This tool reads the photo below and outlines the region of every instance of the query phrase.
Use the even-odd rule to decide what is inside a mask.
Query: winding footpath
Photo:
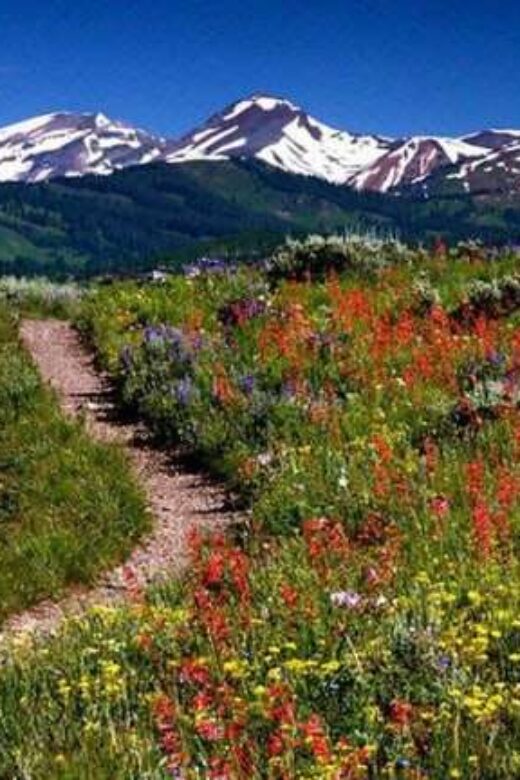
[[[144,490],[153,521],[151,533],[141,541],[124,563],[101,576],[94,588],[73,588],[59,601],[48,600],[8,619],[1,627],[0,642],[17,634],[54,634],[66,616],[77,615],[94,606],[116,604],[124,601],[130,589],[139,588],[179,574],[186,565],[189,532],[195,529],[219,529],[240,521],[240,515],[231,508],[223,489],[203,474],[187,468],[179,454],[162,452],[149,442],[145,427],[133,422],[121,422],[113,402],[108,378],[95,369],[92,355],[84,348],[76,331],[68,322],[53,320],[24,320],[21,327],[21,338],[43,377],[55,390],[63,410],[69,415],[83,417],[88,433],[98,441],[122,446]]]

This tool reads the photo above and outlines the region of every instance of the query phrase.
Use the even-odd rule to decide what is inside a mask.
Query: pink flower
[[[441,519],[447,516],[450,510],[450,501],[444,495],[438,495],[431,499],[429,503],[430,509],[437,517]]]

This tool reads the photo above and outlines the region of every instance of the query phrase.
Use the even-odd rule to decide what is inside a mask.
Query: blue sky
[[[99,110],[164,134],[176,135],[206,118],[208,114],[257,89],[288,96],[322,120],[343,128],[394,135],[429,132],[455,134],[487,126],[520,126],[520,3],[514,0],[431,1],[370,0],[283,0],[259,2],[151,0],[147,3],[134,0],[0,0],[0,124],[58,109]]]

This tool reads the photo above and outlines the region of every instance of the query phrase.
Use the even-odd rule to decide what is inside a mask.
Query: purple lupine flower
[[[165,325],[159,325],[155,326],[149,326],[144,329],[143,339],[145,347],[155,350],[166,350],[169,357],[173,362],[181,364],[190,364],[193,360],[193,352],[183,331],[176,327]]]
[[[448,670],[452,664],[451,658],[447,655],[441,655],[437,660],[436,664],[438,669],[443,672]]]
[[[494,350],[487,354],[487,361],[492,365],[498,367],[504,363],[506,359],[505,355]]]
[[[190,376],[187,375],[178,381],[175,387],[175,396],[177,400],[180,404],[184,406],[188,405],[192,397],[193,393],[193,382]]]
[[[161,326],[147,326],[144,330],[143,338],[145,344],[150,345],[156,344],[162,342],[164,337],[163,330]]]
[[[202,349],[204,342],[203,338],[201,334],[198,333],[191,337],[191,343],[192,349],[196,352],[200,351]]]
[[[256,382],[255,378],[251,373],[240,378],[239,383],[240,388],[244,391],[246,395],[251,396],[254,390]]]
[[[349,609],[356,609],[362,605],[363,601],[363,596],[356,591],[349,590],[345,591],[331,592],[330,597],[331,602],[334,606],[343,607]]]

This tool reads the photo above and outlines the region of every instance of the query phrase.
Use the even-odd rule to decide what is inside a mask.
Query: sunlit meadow
[[[114,379],[121,405],[144,419],[165,446],[184,446],[224,480],[251,518],[225,535],[192,539],[192,565],[183,581],[145,594],[130,586],[128,608],[96,610],[86,618],[69,621],[57,639],[41,646],[22,639],[5,652],[0,677],[0,778],[209,778],[213,780],[339,778],[512,778],[520,776],[520,457],[520,280],[517,255],[490,253],[474,245],[413,252],[395,242],[349,238],[289,243],[265,267],[240,269],[214,263],[156,285],[120,284],[101,287],[83,298],[77,323]]]

